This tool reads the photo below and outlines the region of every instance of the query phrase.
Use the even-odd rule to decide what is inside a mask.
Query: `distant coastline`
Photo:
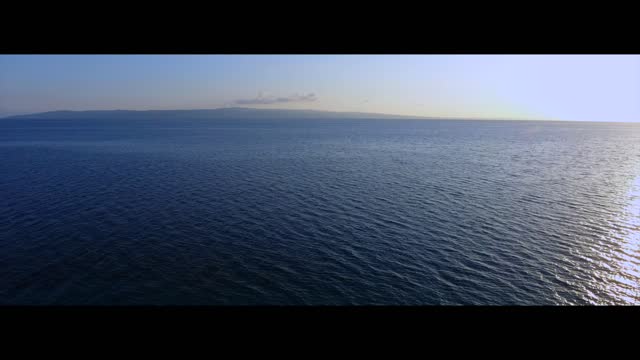
[[[491,118],[455,117],[433,116],[419,116],[356,112],[341,112],[314,110],[272,109],[263,109],[236,107],[229,108],[172,110],[62,110],[0,117],[0,120],[17,119],[48,120],[148,120],[169,119],[206,120],[225,119],[229,120],[238,119],[313,119],[317,120],[328,119],[372,119],[389,120],[393,119],[402,120],[451,120],[474,121],[531,121],[554,122],[579,122],[600,123],[600,121],[578,120],[544,119]],[[635,122],[620,122],[612,121],[607,123],[620,123],[631,124]]]
[[[231,108],[176,110],[99,110],[77,111],[63,110],[29,114],[6,116],[1,119],[64,119],[68,120],[77,119],[152,119],[174,118],[195,119],[225,119],[244,118],[267,119],[390,119],[438,119],[428,117],[372,113],[350,112],[340,112],[309,110],[260,109],[251,108],[235,107]]]

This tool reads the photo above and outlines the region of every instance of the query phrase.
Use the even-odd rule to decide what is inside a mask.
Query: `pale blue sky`
[[[0,116],[55,110],[129,109],[185,109],[230,106],[356,111],[443,117],[543,119],[601,121],[640,121],[640,56],[630,55],[251,55],[0,55]]]

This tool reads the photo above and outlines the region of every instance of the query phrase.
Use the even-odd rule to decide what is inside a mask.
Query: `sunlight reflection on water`
[[[619,235],[622,238],[620,250],[615,254],[617,271],[609,290],[618,303],[631,304],[640,304],[640,177],[637,177],[629,193],[629,199],[630,203],[620,217],[621,231]]]

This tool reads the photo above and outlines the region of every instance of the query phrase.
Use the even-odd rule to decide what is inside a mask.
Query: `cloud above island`
[[[256,98],[246,99],[238,99],[232,102],[236,105],[264,105],[285,103],[306,102],[313,102],[317,100],[315,93],[310,93],[305,95],[301,95],[295,94],[291,96],[287,97],[282,97],[264,96],[261,92]]]

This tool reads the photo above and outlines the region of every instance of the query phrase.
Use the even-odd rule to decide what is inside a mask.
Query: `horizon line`
[[[236,107],[235,107],[219,107],[215,108],[202,108],[180,109],[101,109],[75,110],[70,110],[66,109],[8,115],[0,118],[1,119],[60,112],[107,112],[111,111],[144,112],[148,112],[155,111],[159,112],[166,111],[206,111],[230,109],[247,110],[276,111],[308,112],[329,113],[357,114],[368,115],[376,115],[390,117],[398,117],[411,118],[414,120],[462,120],[485,121],[532,121],[555,122],[578,122],[601,123],[638,123],[639,121],[606,121],[584,120],[548,119],[505,117],[470,117],[448,116],[404,115],[398,114],[380,113],[357,111],[318,110],[312,109],[297,109],[275,108]]]

